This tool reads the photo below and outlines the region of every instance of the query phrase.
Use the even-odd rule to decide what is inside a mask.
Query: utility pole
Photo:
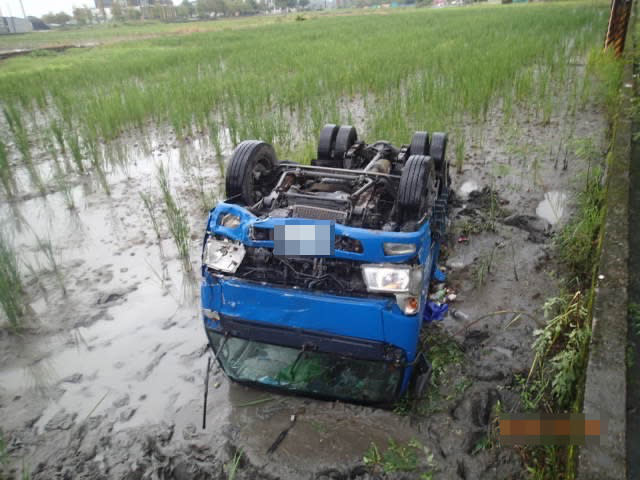
[[[608,28],[605,40],[605,49],[610,47],[614,48],[616,56],[621,56],[624,50],[625,42],[632,5],[632,0],[613,0],[611,6],[611,11]]]

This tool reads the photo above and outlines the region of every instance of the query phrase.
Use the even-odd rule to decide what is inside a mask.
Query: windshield
[[[249,381],[300,392],[373,403],[393,400],[403,372],[402,368],[389,363],[379,361],[361,360],[343,357],[338,355],[297,349],[242,339],[230,336],[224,343],[218,357],[227,375],[238,381]],[[219,333],[209,332],[213,348],[217,352],[223,338]]]

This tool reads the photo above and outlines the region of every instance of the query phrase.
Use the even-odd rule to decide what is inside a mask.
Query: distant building
[[[0,17],[0,34],[6,34],[27,33],[33,31],[33,27],[30,21],[23,18],[13,17]]]
[[[27,18],[31,23],[33,27],[33,30],[50,30],[50,27],[46,24],[40,19],[36,17],[32,16],[28,16]]]

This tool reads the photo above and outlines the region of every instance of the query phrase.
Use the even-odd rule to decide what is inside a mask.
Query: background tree
[[[123,21],[125,17],[124,16],[124,12],[122,7],[118,1],[115,0],[112,2],[111,13],[113,17],[116,21]]]
[[[104,0],[97,0],[96,3],[97,8],[100,12],[102,16],[103,21],[106,21],[106,14],[104,4]]]
[[[43,21],[48,24],[56,24],[63,25],[67,23],[72,17],[66,13],[61,11],[57,13],[50,12],[42,16]]]
[[[195,9],[193,5],[187,0],[183,0],[183,1],[177,8],[177,15],[184,18],[187,18],[191,17],[194,13]]]
[[[89,23],[91,23],[93,15],[92,16],[91,10],[85,7],[74,7],[72,13],[73,13],[73,17],[79,24],[83,25]]]
[[[142,15],[141,11],[135,8],[126,8],[125,10],[124,8],[124,13],[128,21],[129,20],[140,20],[142,16]]]
[[[310,0],[299,0],[299,5],[302,9],[306,9],[309,5],[310,4]]]

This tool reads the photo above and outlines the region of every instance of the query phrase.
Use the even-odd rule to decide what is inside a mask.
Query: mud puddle
[[[383,451],[391,440],[402,446],[415,439],[421,446],[415,468],[402,478],[418,478],[425,472],[442,479],[521,478],[525,475],[516,451],[490,445],[492,413],[499,401],[504,410],[517,412],[516,376],[530,367],[533,332],[542,322],[543,300],[555,293],[555,264],[551,255],[551,231],[569,218],[575,203],[573,179],[579,177],[586,165],[569,156],[567,170],[559,168],[554,156],[539,155],[533,175],[531,161],[515,156],[509,148],[502,117],[498,110],[490,114],[482,145],[470,143],[461,173],[451,172],[459,201],[454,204],[447,247],[447,285],[457,296],[451,307],[465,315],[452,317],[428,328],[463,353],[446,370],[426,411],[419,415],[278,395],[231,384],[216,367],[210,380],[206,430],[201,430],[203,385],[207,356],[198,303],[198,270],[201,233],[206,219],[193,173],[205,181],[210,199],[221,198],[221,169],[205,139],[195,138],[184,146],[168,135],[141,149],[132,139],[126,146],[131,162],[109,173],[110,196],[90,179],[74,178],[71,193],[76,209],[70,210],[62,192],[29,196],[0,211],[0,222],[15,233],[15,242],[35,273],[27,275],[35,320],[22,335],[0,334],[0,415],[11,461],[6,476],[18,476],[24,465],[34,478],[227,478],[234,458],[238,460],[237,478],[374,478],[382,472],[363,461],[372,444]],[[156,175],[159,162],[166,166],[172,191],[191,219],[191,271],[182,263],[164,222]],[[546,152],[561,143],[560,114],[543,127],[524,115],[517,118],[522,142]],[[601,139],[605,128],[603,116],[591,107],[576,119],[575,136]],[[149,193],[156,202],[161,234],[159,241],[139,193]],[[298,420],[274,454],[266,453],[294,413]],[[51,242],[66,291],[62,289],[41,243]],[[553,215],[539,205],[546,200]],[[185,169],[185,158],[194,161]]]

